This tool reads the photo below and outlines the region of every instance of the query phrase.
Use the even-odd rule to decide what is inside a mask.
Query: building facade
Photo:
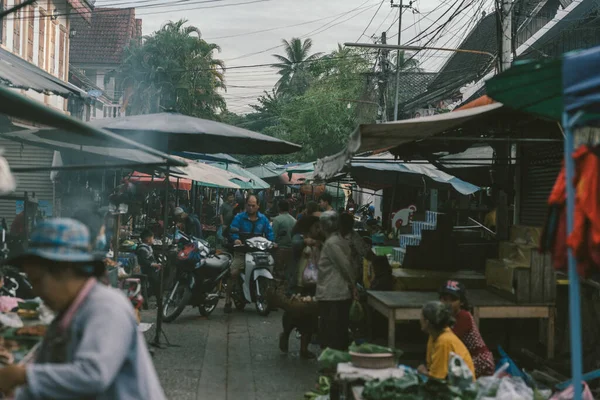
[[[32,5],[27,6],[3,18],[0,24],[0,84],[7,86],[34,100],[67,114],[72,114],[71,109],[74,105],[85,103],[86,93],[68,82],[69,68],[69,49],[72,33],[70,22],[74,15],[89,20],[94,0],[39,0]],[[34,193],[41,212],[49,216],[55,215],[57,199],[55,195],[55,187],[49,172],[14,174],[17,181],[16,196],[22,196],[26,191],[31,198]],[[55,157],[55,150],[0,138],[0,147],[4,152],[4,156],[12,167],[50,167]],[[22,206],[18,200],[0,200],[0,217],[6,219],[9,225]],[[37,128],[29,122],[1,116],[0,121],[0,132]],[[22,0],[0,0],[0,6],[3,10],[12,8]]]
[[[92,105],[88,119],[118,118],[122,115],[123,99],[123,92],[121,83],[118,77],[118,71],[123,59],[126,47],[133,41],[141,41],[142,35],[142,19],[135,19],[135,8],[97,8],[92,12],[90,24],[83,18],[72,19],[71,25],[76,34],[71,41],[70,53],[71,71],[69,78],[72,83],[94,95],[95,100]]]

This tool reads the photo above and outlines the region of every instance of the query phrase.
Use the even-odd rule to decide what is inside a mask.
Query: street
[[[278,350],[278,336],[281,330],[281,311],[271,313],[267,318],[258,316],[254,308],[249,305],[244,312],[235,312],[228,315],[224,314],[222,301],[209,319],[201,317],[196,309],[189,308],[173,323],[164,325],[164,331],[173,346],[155,352],[155,365],[168,400],[231,400],[238,399],[251,400],[302,399],[303,393],[311,389],[317,377],[317,361],[307,361],[299,358],[299,341],[293,336],[290,341],[290,352],[287,356]],[[143,321],[155,322],[155,310],[143,312]],[[150,341],[154,335],[154,328],[146,334]]]

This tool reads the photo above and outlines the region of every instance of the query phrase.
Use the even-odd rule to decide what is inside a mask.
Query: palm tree
[[[392,70],[395,71],[397,63],[398,55],[400,60],[400,67],[401,71],[406,72],[422,72],[422,68],[420,68],[419,64],[419,60],[418,60],[412,56],[408,57],[405,51],[401,51],[393,53],[392,58]]]
[[[174,109],[187,115],[215,119],[218,113],[226,108],[225,101],[219,91],[226,89],[224,78],[225,67],[223,61],[213,57],[214,53],[220,51],[219,47],[202,39],[200,30],[193,26],[185,26],[186,20],[170,21],[156,32],[144,38],[143,43],[133,43],[126,49],[125,58],[120,69],[120,73],[126,94],[125,104],[128,114],[142,114],[162,111],[166,109]]]
[[[310,84],[310,74],[308,70],[310,63],[317,60],[321,57],[321,53],[309,54],[313,44],[312,39],[306,39],[303,41],[299,38],[292,38],[291,41],[282,40],[284,47],[285,56],[273,54],[273,56],[280,62],[272,65],[278,70],[278,74],[281,76],[275,87],[277,91],[286,93],[299,95],[304,93]]]

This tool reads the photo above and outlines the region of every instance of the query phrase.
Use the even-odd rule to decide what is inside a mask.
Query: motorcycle
[[[175,236],[181,246],[177,255],[175,283],[167,296],[163,309],[163,321],[172,322],[182,313],[186,306],[198,307],[201,315],[208,316],[214,311],[223,293],[222,281],[229,273],[233,257],[226,253],[216,254],[210,248],[207,242],[178,232]]]
[[[33,288],[26,275],[15,268],[9,267],[3,267],[3,279],[4,283],[0,290],[0,295],[18,298],[26,300],[35,298],[36,297],[33,292]]]
[[[245,241],[245,245],[235,246],[236,251],[241,251],[245,253],[245,267],[232,291],[232,298],[236,308],[241,311],[245,308],[246,304],[255,303],[256,311],[262,316],[267,316],[271,312],[268,300],[268,292],[272,285],[274,279],[273,274],[275,262],[273,257],[270,252],[275,248],[275,244],[264,237],[253,237]]]

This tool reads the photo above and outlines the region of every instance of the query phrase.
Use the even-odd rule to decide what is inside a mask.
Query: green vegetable
[[[349,351],[357,353],[366,354],[374,354],[391,353],[398,357],[399,357],[403,354],[402,350],[396,349],[392,349],[388,347],[385,347],[369,343],[364,343],[358,346],[354,341],[349,348]]]
[[[339,363],[346,363],[351,361],[351,357],[349,353],[331,349],[327,347],[321,354],[318,359],[319,366],[321,370],[336,370]]]
[[[365,317],[365,313],[363,307],[359,301],[355,300],[352,303],[350,310],[350,322],[357,324],[361,323],[364,319]]]

